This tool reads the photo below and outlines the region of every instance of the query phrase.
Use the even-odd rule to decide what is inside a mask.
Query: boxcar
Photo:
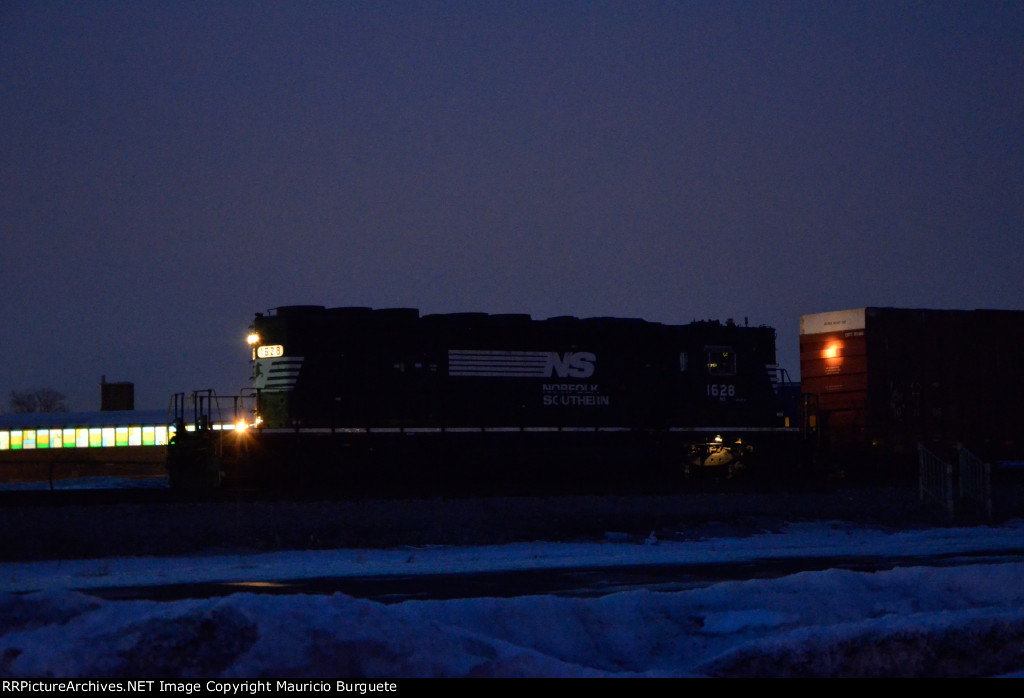
[[[800,357],[801,380],[807,412],[805,427],[833,458],[880,467],[896,467],[914,462],[919,442],[937,452],[949,453],[959,442],[988,460],[1020,458],[1024,453],[1024,403],[1019,399],[1024,392],[1024,312],[993,310],[934,310],[871,307],[807,315],[800,318]]]

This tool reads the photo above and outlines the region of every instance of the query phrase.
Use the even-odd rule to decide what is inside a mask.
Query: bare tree
[[[55,390],[47,388],[43,388],[36,391],[36,397],[40,412],[46,413],[67,412],[66,395]]]
[[[47,413],[68,412],[65,394],[49,388],[39,388],[11,392],[10,407],[13,413],[25,414],[38,412]]]
[[[20,414],[32,413],[37,411],[34,391],[28,390],[22,391],[11,391],[10,408],[13,413]]]

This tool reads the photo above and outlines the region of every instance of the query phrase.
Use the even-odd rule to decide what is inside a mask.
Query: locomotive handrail
[[[178,428],[197,430],[202,429],[221,429],[227,424],[233,428],[243,420],[247,426],[249,421],[246,417],[252,410],[246,407],[246,401],[255,399],[255,394],[241,394],[228,396],[219,396],[214,389],[193,390],[188,396],[185,392],[173,393],[168,410],[168,423]],[[221,400],[231,400],[231,417],[228,421],[223,418],[224,410],[221,405]]]

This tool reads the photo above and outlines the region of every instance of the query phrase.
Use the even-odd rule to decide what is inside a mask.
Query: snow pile
[[[874,573],[834,570],[796,574],[774,580],[722,583],[699,589],[669,593],[630,591],[591,600],[550,596],[423,601],[386,605],[343,596],[269,596],[241,593],[218,599],[169,602],[103,601],[69,590],[0,595],[0,675],[7,677],[300,677],[547,676],[960,676],[993,675],[1024,669],[1024,564],[1006,563],[945,568],[914,567]]]

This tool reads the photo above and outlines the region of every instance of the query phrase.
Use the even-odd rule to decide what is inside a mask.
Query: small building
[[[130,382],[107,382],[104,375],[101,379],[101,411],[105,412],[110,411],[131,411],[135,409],[134,404],[134,384]]]

